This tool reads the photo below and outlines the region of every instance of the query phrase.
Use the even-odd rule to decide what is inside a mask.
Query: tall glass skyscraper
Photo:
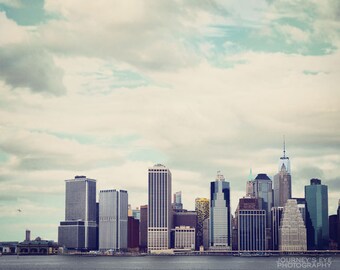
[[[287,200],[291,198],[292,190],[291,179],[290,162],[289,157],[286,156],[285,144],[284,142],[283,155],[280,159],[279,164],[279,172],[274,177],[274,206],[277,207],[283,207],[287,201]]]
[[[170,236],[172,225],[172,216],[171,193],[171,188],[172,178],[170,170],[163,165],[158,164],[148,169],[148,251],[151,252],[157,250],[165,250],[170,248]]]
[[[176,210],[181,210],[183,209],[182,198],[182,192],[180,191],[176,192],[175,192],[173,196],[173,208],[176,212]]]
[[[101,190],[99,196],[99,249],[103,251],[112,249],[113,250],[125,250],[129,247],[127,245],[128,237],[128,195],[127,191],[121,190],[122,191],[112,190]]]
[[[308,249],[312,250],[317,249],[317,250],[328,249],[329,232],[328,213],[328,189],[326,185],[321,185],[321,180],[317,179],[310,179],[310,185],[305,186],[306,212],[307,236],[307,245]]]
[[[230,195],[230,186],[229,182],[226,182],[224,176],[218,172],[217,176],[215,181],[211,182],[210,189],[210,245],[213,250],[215,248],[220,249],[231,249],[231,218]]]
[[[65,221],[60,222],[60,225],[58,229],[58,244],[68,249],[83,250],[92,250],[96,248],[97,240],[96,208],[96,180],[87,178],[84,176],[75,176],[75,178],[70,180],[65,180],[66,186],[65,209]]]

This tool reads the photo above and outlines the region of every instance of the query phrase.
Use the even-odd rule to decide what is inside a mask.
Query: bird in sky
[[[17,209],[18,212],[22,212],[22,210],[21,209]]]

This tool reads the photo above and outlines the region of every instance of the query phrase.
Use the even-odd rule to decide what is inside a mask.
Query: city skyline
[[[340,189],[340,127],[339,123],[340,103],[339,83],[340,37],[339,5],[334,0],[302,2],[269,1],[263,0],[246,3],[242,1],[104,1],[95,2],[42,0],[0,0],[0,222],[1,240],[24,240],[26,228],[32,230],[32,237],[57,240],[57,225],[64,219],[65,199],[65,180],[82,174],[97,180],[97,190],[115,189],[129,191],[129,203],[134,208],[147,204],[147,169],[158,163],[166,165],[172,172],[172,191],[182,191],[182,201],[184,209],[195,210],[195,198],[209,198],[209,185],[219,169],[231,185],[231,211],[233,215],[239,199],[244,196],[249,169],[253,169],[253,176],[265,172],[274,183],[274,175],[278,173],[277,161],[283,156],[282,141],[286,137],[286,154],[291,159],[292,197],[300,198],[304,197],[304,187],[313,178],[321,179],[328,188],[329,214],[336,213]]]

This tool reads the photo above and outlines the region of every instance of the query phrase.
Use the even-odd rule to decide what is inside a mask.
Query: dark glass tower
[[[319,250],[328,249],[329,232],[328,213],[328,189],[326,185],[321,185],[321,180],[317,179],[310,179],[310,185],[305,186],[306,212],[307,236],[307,246],[309,250]]]

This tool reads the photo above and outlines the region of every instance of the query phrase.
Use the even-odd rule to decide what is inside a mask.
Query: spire
[[[283,135],[283,155],[284,159],[286,156],[285,143],[285,135]]]
[[[252,181],[254,179],[252,173],[252,168],[250,168],[250,172],[248,177],[248,181]]]

